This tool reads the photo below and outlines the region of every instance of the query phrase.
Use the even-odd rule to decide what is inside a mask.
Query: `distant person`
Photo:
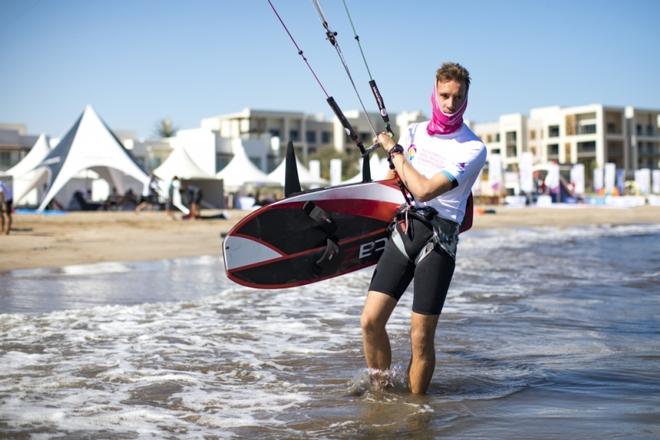
[[[187,194],[189,203],[190,211],[190,219],[196,219],[200,218],[201,211],[202,191],[198,186],[191,184],[187,186]]]
[[[181,201],[180,200],[181,182],[177,176],[173,176],[173,177],[168,186],[168,198],[166,204],[166,214],[174,220],[176,219],[174,213],[175,209],[177,209],[177,205],[180,205]]]
[[[148,207],[158,206],[158,178],[154,174],[150,174],[150,180],[144,186],[140,202],[135,209],[139,212]]]
[[[106,210],[117,210],[120,200],[120,196],[118,192],[116,187],[112,187],[111,192],[106,199],[104,206],[105,211]]]
[[[132,188],[129,188],[121,199],[120,205],[123,210],[130,210],[137,209],[138,204],[138,200],[136,195]]]
[[[13,194],[10,186],[5,183],[4,181],[0,180],[0,208],[1,226],[0,233],[4,233],[5,235],[9,235],[11,230],[12,222]]]

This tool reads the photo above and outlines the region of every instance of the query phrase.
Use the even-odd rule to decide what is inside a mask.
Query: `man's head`
[[[458,63],[449,62],[444,64],[436,71],[436,87],[438,103],[442,111],[447,114],[452,114],[458,111],[463,105],[467,97],[468,90],[470,85],[470,76],[468,70]]]

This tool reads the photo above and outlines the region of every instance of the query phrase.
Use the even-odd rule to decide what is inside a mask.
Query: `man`
[[[414,294],[411,321],[411,358],[408,371],[409,388],[414,394],[427,393],[435,366],[434,336],[437,324],[454,271],[459,226],[462,222],[471,188],[486,160],[486,146],[463,122],[470,82],[469,72],[458,63],[445,63],[436,73],[434,90],[431,98],[433,117],[430,121],[412,125],[402,134],[398,144],[386,133],[379,134],[376,140],[387,151],[393,173],[397,174],[416,201],[397,217],[392,234],[374,272],[361,319],[364,352],[367,364],[372,373],[372,381],[381,386],[386,382],[391,362],[391,348],[385,326],[395,306],[410,282],[414,279]]]
[[[166,204],[166,213],[172,220],[176,219],[174,212],[177,204],[180,204],[180,200],[181,196],[180,194],[181,184],[179,178],[174,175],[168,186],[168,198]]]
[[[4,181],[0,180],[0,208],[1,226],[0,233],[10,234],[12,223],[12,214],[13,196],[11,188]]]

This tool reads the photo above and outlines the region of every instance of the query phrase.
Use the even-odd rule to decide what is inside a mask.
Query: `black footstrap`
[[[303,206],[304,212],[325,232],[329,235],[335,234],[337,227],[335,223],[326,211],[319,207],[312,201],[307,201]]]
[[[326,211],[319,207],[313,201],[308,201],[303,206],[304,211],[315,223],[318,227],[326,233],[326,239],[325,248],[319,257],[315,262],[315,268],[317,273],[321,273],[333,266],[335,258],[339,252],[339,248],[338,241],[334,234],[337,229],[337,225]]]

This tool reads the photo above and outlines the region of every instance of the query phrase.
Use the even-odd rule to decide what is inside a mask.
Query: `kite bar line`
[[[379,109],[382,118],[386,126],[388,132],[393,134],[391,127],[388,113],[386,109],[384,101],[381,94],[371,73],[365,54],[355,27],[349,10],[345,0],[342,0],[343,4],[354,34],[354,38],[358,45],[362,58],[370,79],[369,84]]]
[[[271,0],[267,0],[270,6],[284,29],[312,74],[325,95],[327,102],[342,125],[346,133],[357,146],[360,152],[363,156],[368,155],[368,153],[352,125],[350,123],[333,97],[330,96],[308,61],[299,45],[293,37]],[[362,174],[364,182],[371,181],[371,176],[368,157],[363,162]]]

